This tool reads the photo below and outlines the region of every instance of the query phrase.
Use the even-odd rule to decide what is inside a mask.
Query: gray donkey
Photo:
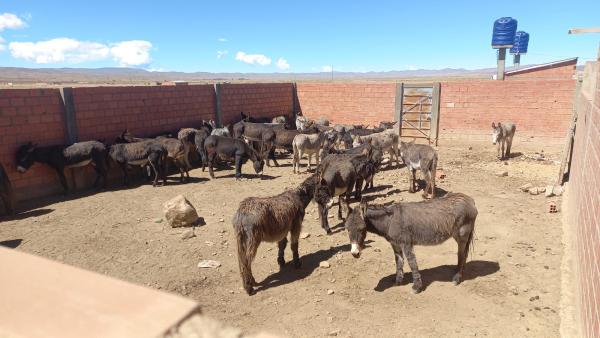
[[[385,238],[391,245],[395,254],[396,266],[396,284],[400,285],[403,281],[404,275],[403,268],[405,256],[411,269],[413,277],[413,292],[417,293],[422,290],[422,282],[414,252],[413,245],[439,245],[451,237],[458,243],[458,262],[456,272],[452,279],[456,286],[462,281],[464,269],[470,246],[473,240],[474,225],[478,213],[473,198],[460,193],[450,193],[441,198],[417,202],[403,203],[394,204],[389,206],[379,205],[367,206],[367,202],[361,201],[359,208],[352,210],[346,222],[351,246],[351,254],[356,258],[360,257],[360,253],[363,248],[367,232],[372,232]]]
[[[498,123],[497,125],[492,121],[492,142],[494,145],[498,144],[497,149],[498,154],[498,158],[501,160],[509,158],[511,148],[514,135],[516,131],[516,125],[510,122]]]
[[[423,198],[435,198],[435,178],[438,158],[437,153],[432,147],[428,145],[400,142],[399,152],[402,159],[409,171],[409,192],[412,193],[416,192],[417,187],[415,174],[417,169],[420,169],[427,184],[423,192]]]
[[[298,246],[300,232],[305,213],[305,209],[312,199],[316,184],[317,176],[313,174],[303,182],[295,189],[286,191],[278,195],[264,198],[250,197],[243,200],[233,217],[232,221],[236,236],[238,255],[238,261],[244,289],[251,296],[254,292],[254,288],[257,284],[252,274],[251,265],[261,242],[278,242],[278,263],[281,269],[285,265],[284,252],[287,242],[287,234],[290,233],[291,248],[293,256],[293,264],[297,269],[302,265],[299,259]]]

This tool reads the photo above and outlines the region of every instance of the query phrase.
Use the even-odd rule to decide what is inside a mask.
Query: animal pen
[[[576,77],[576,58],[506,73],[504,82],[480,79],[442,81],[429,84],[378,82],[317,82],[152,86],[121,86],[51,89],[0,89],[0,156],[19,202],[20,215],[1,218],[0,241],[21,251],[193,299],[187,302],[152,293],[149,299],[180,304],[181,317],[197,312],[198,304],[210,316],[252,332],[260,322],[266,330],[289,336],[323,335],[362,336],[403,332],[408,335],[557,335],[566,316],[579,317],[581,335],[594,336],[600,327],[596,309],[600,308],[599,269],[600,182],[594,173],[600,165],[600,69],[597,62],[588,62],[583,77]],[[236,183],[225,171],[217,171],[215,181],[197,169],[191,171],[192,184],[173,184],[153,189],[147,186],[90,193],[90,167],[67,174],[71,188],[74,182],[79,191],[65,199],[55,195],[62,190],[54,172],[40,164],[23,174],[18,173],[13,156],[19,146],[29,141],[45,145],[97,139],[112,140],[126,129],[142,138],[163,131],[196,126],[209,119],[228,124],[238,121],[240,110],[261,118],[300,113],[313,120],[323,116],[333,123],[377,126],[380,121],[401,121],[399,133],[405,142],[415,138],[437,146],[446,178],[436,182],[442,190],[469,192],[480,211],[476,226],[475,251],[465,265],[465,283],[451,286],[455,247],[447,243],[437,249],[418,248],[424,292],[417,297],[406,292],[407,285],[394,286],[395,272],[390,266],[391,249],[387,243],[372,237],[358,262],[348,255],[349,244],[340,224],[329,237],[320,229],[315,205],[308,206],[300,240],[300,270],[276,267],[273,248],[265,244],[259,248],[252,272],[261,284],[256,295],[248,298],[240,288],[231,217],[242,198],[272,196],[300,183],[306,176],[292,174],[291,159],[284,158],[280,167],[265,168],[265,179],[245,179]],[[532,182],[539,187],[555,179],[563,147],[575,112],[577,116],[566,194],[547,201],[544,196],[520,192],[519,187]],[[160,211],[165,200],[184,193],[207,224],[184,231],[163,226]],[[404,170],[385,170],[374,177],[378,186],[365,197],[378,204],[420,200],[413,194],[407,194]],[[511,121],[518,125],[514,148],[516,156],[505,163],[496,160],[488,138],[493,121]],[[561,260],[577,262],[570,283],[561,284]],[[561,295],[574,286],[573,305],[561,301]],[[198,259],[219,261],[211,268],[198,267]],[[4,298],[10,303],[10,285],[3,285]],[[548,213],[548,202],[553,202],[561,213]],[[12,308],[0,306],[0,318],[4,318]],[[564,239],[573,243],[563,251],[559,243]],[[535,155],[543,160],[531,160],[526,155]],[[110,175],[114,181],[116,169],[113,165]]]

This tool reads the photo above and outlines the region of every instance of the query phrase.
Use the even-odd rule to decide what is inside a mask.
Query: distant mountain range
[[[199,72],[162,72],[131,68],[32,68],[0,67],[0,84],[4,85],[8,83],[19,84],[47,84],[54,85],[74,83],[85,84],[97,84],[150,83],[181,80],[191,82],[206,82],[275,81],[317,81],[336,80],[373,80],[377,79],[386,80],[421,78],[450,78],[454,77],[475,78],[483,78],[490,77],[496,72],[495,68],[488,68],[471,70],[448,68],[436,70],[412,70],[377,72],[338,72],[328,73],[324,72],[312,73],[221,73]]]

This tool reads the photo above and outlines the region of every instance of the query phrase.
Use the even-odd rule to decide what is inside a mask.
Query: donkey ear
[[[501,122],[498,122],[498,128],[502,127],[501,126]]]
[[[492,126],[491,124],[492,128],[496,128],[496,126],[494,122],[492,122]]]
[[[359,204],[360,211],[362,215],[363,219],[366,215],[367,209],[367,201],[363,198],[361,198],[360,205]]]
[[[320,179],[320,184],[323,185],[327,185],[327,181],[323,178]]]

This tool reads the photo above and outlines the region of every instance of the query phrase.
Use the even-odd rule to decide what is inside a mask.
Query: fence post
[[[298,107],[299,105],[297,94],[297,86],[296,82],[293,82],[292,85],[292,94],[293,106],[292,104],[293,110],[293,116],[295,116],[299,111]]]
[[[214,83],[215,103],[215,119],[218,126],[221,127],[223,126],[222,112],[221,109],[221,85],[220,83],[216,83],[215,85]]]
[[[67,136],[68,141],[70,144],[78,142],[78,133],[76,121],[76,114],[75,107],[73,99],[73,87],[64,87],[60,89],[61,101],[65,115],[65,124]]]
[[[399,128],[398,132],[400,137],[402,136],[402,118],[403,96],[403,83],[396,83],[395,98],[395,103],[394,120],[398,122],[398,129]]]
[[[439,128],[439,123],[440,101],[440,83],[438,82],[433,84],[432,93],[432,100],[431,115],[432,113],[430,124],[430,138],[433,137],[435,138],[435,146],[439,145],[438,144]]]

